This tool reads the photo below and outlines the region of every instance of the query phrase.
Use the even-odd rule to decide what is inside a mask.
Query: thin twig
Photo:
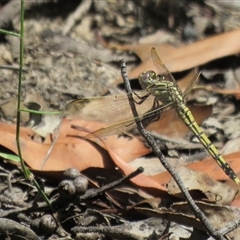
[[[89,198],[94,197],[100,194],[117,186],[128,180],[129,180],[135,177],[141,173],[143,172],[143,168],[141,167],[140,166],[137,170],[122,178],[118,180],[104,186],[98,189],[91,190],[87,191],[84,195],[79,197],[80,200],[88,199]]]
[[[133,98],[132,91],[129,80],[127,76],[125,60],[120,60],[121,74],[124,82],[125,88],[128,98],[131,109],[136,122],[137,128],[140,133],[144,138],[155,154],[157,156],[164,167],[171,175],[177,184],[179,188],[185,197],[190,207],[194,213],[195,215],[201,222],[206,229],[209,235],[210,235],[216,239],[220,240],[224,240],[225,238],[215,229],[211,225],[208,220],[204,214],[196,204],[187,190],[184,186],[183,182],[182,181],[176,172],[166,160],[164,156],[159,148],[156,143],[153,137],[145,130],[141,121],[138,116],[137,109],[136,111],[135,103]]]
[[[85,0],[80,3],[80,4],[72,14],[67,17],[66,23],[63,29],[62,34],[65,36],[67,34],[77,21],[79,21],[87,14],[90,9],[92,4],[92,0]]]

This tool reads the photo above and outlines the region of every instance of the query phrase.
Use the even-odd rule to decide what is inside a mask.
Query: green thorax
[[[172,103],[178,106],[178,105],[185,104],[185,101],[181,91],[176,83],[172,81],[167,80],[165,76],[159,76],[153,71],[149,71],[142,73],[139,77],[139,82],[142,88],[147,90],[150,94],[156,97],[156,100],[162,102],[162,104],[167,104]]]

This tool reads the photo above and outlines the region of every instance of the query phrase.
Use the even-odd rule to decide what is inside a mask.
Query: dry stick
[[[82,200],[94,197],[101,194],[102,193],[115,187],[121,184],[126,181],[131,179],[135,177],[144,171],[145,170],[141,167],[138,168],[138,169],[126,176],[122,178],[104,186],[98,189],[90,190],[88,191],[83,195],[79,197],[79,200]]]
[[[76,22],[81,20],[89,11],[92,5],[92,0],[85,0],[80,3],[80,4],[72,14],[68,16],[67,20],[62,32],[63,36],[64,36],[69,32]]]
[[[144,128],[140,119],[139,119],[134,100],[132,95],[132,91],[129,80],[127,76],[126,67],[126,66],[124,59],[120,60],[121,74],[124,82],[125,88],[128,98],[131,109],[136,122],[137,128],[140,133],[144,138],[155,154],[159,159],[164,167],[171,175],[177,184],[179,188],[185,197],[190,207],[194,213],[196,217],[200,220],[203,225],[207,230],[209,235],[213,237],[218,240],[222,240],[226,239],[222,236],[223,235],[213,228],[206,217],[200,209],[196,204],[187,190],[184,186],[183,182],[175,171],[167,161],[159,148],[156,143],[154,139]]]

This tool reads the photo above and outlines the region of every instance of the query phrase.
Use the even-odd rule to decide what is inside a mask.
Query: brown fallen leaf
[[[42,169],[45,171],[62,171],[68,168],[73,167],[77,167],[81,166],[82,169],[88,167],[90,162],[94,165],[100,167],[111,167],[112,165],[109,157],[106,151],[102,150],[96,143],[95,145],[81,139],[75,138],[69,138],[65,141],[62,140],[63,138],[60,133],[60,141],[56,143],[56,147],[54,147],[49,158],[47,162]],[[21,127],[20,135],[20,139],[21,147],[23,158],[26,162],[31,168],[36,170],[40,170],[43,160],[47,153],[52,142],[49,135],[42,144],[33,140],[34,132],[29,128]],[[3,123],[0,123],[0,129],[1,135],[0,144],[5,147],[17,154],[17,149],[15,139],[15,135],[16,129],[15,125],[11,125]],[[88,152],[89,146],[91,154]],[[78,145],[82,147],[77,147]]]
[[[238,88],[232,89],[219,89],[215,87],[211,86],[198,86],[197,88],[206,90],[207,91],[220,94],[225,95],[231,95],[235,97],[236,99],[240,99],[240,85]]]
[[[231,222],[234,221],[238,221],[240,212],[239,208],[234,207],[230,206],[224,206],[217,204],[206,203],[201,201],[196,201],[196,203],[201,210],[208,219],[210,223],[214,228],[218,229],[222,228],[227,225],[226,224]],[[174,203],[171,207],[172,210],[177,214],[182,214],[191,218],[194,219],[195,217],[190,208],[188,203],[184,202],[186,203]],[[228,235],[230,236],[234,236],[234,232],[233,232]],[[203,228],[200,226],[198,226],[199,229]],[[192,224],[191,221],[188,223]]]
[[[223,184],[211,178],[206,174],[202,172],[194,170],[189,169],[191,168],[182,167],[178,167],[177,169],[176,167],[176,172],[177,172],[184,183],[184,185],[188,190],[189,191],[199,191],[203,193],[209,201],[214,202],[221,205],[230,205],[233,200],[235,197],[238,191],[236,187],[234,186],[231,187],[225,184]],[[178,196],[178,197],[183,195],[182,194],[176,183],[172,178],[168,184],[168,190],[171,195]]]
[[[145,146],[141,141],[136,138],[130,138],[119,137],[115,135],[102,138],[91,139],[91,141],[80,139],[89,143],[93,141],[106,150],[117,167],[123,171],[125,175],[130,174],[134,169],[128,165],[128,161],[129,162],[138,157],[145,155],[151,151],[150,149]],[[86,135],[86,132],[77,131],[71,128],[71,125],[85,126],[86,129],[90,129],[93,131],[104,126],[104,123],[89,122],[85,122],[79,119],[64,119],[63,123],[66,122],[66,125],[64,125],[64,129],[59,137],[58,141],[70,141],[67,139],[65,139],[65,136],[73,136],[73,142],[75,138],[79,136],[81,137]],[[136,177],[130,180],[135,184],[144,188],[149,188],[167,191],[161,184],[153,181],[142,173]],[[93,166],[91,161],[88,162],[89,167]],[[91,148],[89,152],[91,158]],[[84,170],[81,168],[77,167],[80,170]],[[63,126],[60,127],[63,129]]]
[[[203,172],[207,174],[211,177],[216,180],[222,181],[230,179],[228,177],[213,159],[210,157],[207,158],[201,161],[190,164],[185,167],[187,167],[194,170]],[[229,164],[236,173],[240,172],[240,163],[239,165],[240,152],[237,152],[222,156],[224,157],[224,158]],[[169,173],[165,172],[161,173],[151,177],[158,182],[162,184],[166,184],[170,181],[170,177]],[[239,174],[236,175],[240,176]]]
[[[115,136],[108,137],[103,144],[100,139],[96,139],[97,144],[92,141],[84,140],[80,137],[87,133],[83,132],[77,131],[70,126],[73,124],[79,124],[87,128],[92,129],[105,125],[99,123],[87,122],[80,120],[69,120],[65,119],[62,124],[60,129],[60,133],[55,146],[42,170],[46,171],[50,170],[61,171],[71,167],[75,167],[81,170],[91,166],[102,167],[113,166],[109,162],[110,159],[107,153],[103,148],[107,143],[109,148],[116,150],[121,157],[127,161],[131,159],[130,155],[133,154],[132,157],[135,158],[139,155],[143,155],[149,153],[149,148],[144,147],[143,143],[135,138],[130,140],[127,138],[118,138]],[[21,127],[21,139],[23,158],[32,169],[41,170],[40,168],[43,160],[52,142],[51,136],[50,135],[46,137],[43,143],[35,142],[32,140],[34,135],[33,131],[28,128]],[[0,144],[11,150],[17,154],[17,151],[15,141],[15,126],[2,123],[0,123],[0,131],[3,137],[0,141]],[[121,147],[121,151],[118,151],[117,145]],[[126,147],[131,145],[131,148]],[[124,141],[126,145],[124,147]]]
[[[134,212],[140,213],[146,216],[151,217],[163,218],[169,221],[174,222],[192,227],[195,227],[203,231],[206,231],[202,224],[195,216],[190,208],[188,203],[184,202],[177,202],[172,204],[170,208],[163,208],[165,207],[158,208],[154,207],[153,209],[149,208],[146,208],[146,201],[142,203],[145,205],[142,208],[141,203],[134,206]],[[195,201],[195,202],[205,215],[208,219],[210,223],[215,229],[219,229],[225,227],[227,223],[233,222],[233,221],[237,222],[239,218],[239,208],[234,207],[230,206],[224,206],[216,204],[207,203],[202,201]],[[232,238],[233,236],[237,237],[239,232],[237,229],[229,234]],[[236,239],[238,238],[233,238]]]
[[[70,120],[65,118],[61,127],[59,137],[52,151],[48,160],[41,171],[42,162],[46,155],[52,142],[52,141],[49,135],[43,143],[35,142],[33,140],[34,133],[28,128],[21,128],[21,135],[20,139],[23,157],[26,162],[32,169],[45,172],[53,172],[62,171],[71,167],[75,167],[81,171],[90,167],[113,168],[116,166],[126,175],[130,173],[134,170],[127,163],[140,156],[142,156],[150,152],[150,149],[146,148],[141,141],[135,138],[131,139],[121,137],[113,136],[105,138],[95,139],[96,143],[88,140],[84,140],[80,137],[87,133],[78,131],[77,131],[71,127],[72,124],[77,125],[81,125],[93,130],[104,125],[100,124],[92,123],[77,119]],[[160,190],[166,192],[166,189],[162,186],[170,180],[169,174],[164,173],[149,177],[142,174],[131,180],[138,186],[155,194]],[[227,179],[224,173],[212,159],[210,159],[189,165],[190,168],[208,173],[217,180]],[[0,140],[0,144],[17,154],[17,150],[15,140],[15,125],[11,125],[0,123],[0,130],[2,138]],[[228,156],[226,156],[226,160],[230,163],[235,171],[238,171],[239,166],[238,162],[239,156],[236,156],[236,160],[231,162]]]
[[[152,47],[155,47],[159,55],[166,66],[170,72],[178,72],[196,67],[206,63],[215,59],[240,53],[240,46],[237,40],[240,36],[240,28],[232,31],[224,33],[187,45],[179,47],[174,47],[168,44],[139,44],[119,46],[120,45],[113,45],[104,43],[105,47],[115,48],[121,50],[134,52],[143,62],[137,67],[131,70],[128,74],[129,79],[133,79],[138,77],[139,73],[148,70],[156,70],[153,64],[149,53]],[[118,79],[115,84],[119,83],[123,80]]]
[[[28,128],[21,128],[20,138],[22,154],[23,158],[30,168],[36,171],[47,172],[52,173],[66,170],[67,168],[74,167],[81,171],[91,167],[96,167],[112,169],[117,165],[125,174],[130,173],[135,170],[126,164],[131,160],[150,152],[150,149],[145,147],[143,143],[135,137],[131,139],[122,137],[112,136],[102,139],[95,139],[96,143],[94,141],[84,140],[80,137],[87,134],[76,130],[71,127],[72,124],[84,126],[89,129],[102,127],[105,125],[99,123],[87,122],[77,119],[72,120],[64,119],[60,129],[60,133],[56,143],[45,165],[41,168],[44,159],[51,145],[52,140],[50,135],[46,137],[43,143],[36,142],[33,140],[34,134],[32,130]],[[15,139],[15,125],[9,125],[4,123],[0,123],[0,132],[2,137],[0,140],[0,145],[1,145],[17,154],[17,151]],[[146,189],[149,187],[151,192],[159,192],[159,190],[166,192],[166,189],[160,184],[150,179],[142,174],[133,179],[133,182],[137,185]],[[55,176],[50,176],[53,180]],[[59,177],[58,173],[55,177]]]

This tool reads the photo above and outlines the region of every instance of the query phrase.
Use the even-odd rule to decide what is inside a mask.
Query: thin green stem
[[[22,90],[21,92],[22,82],[23,65],[24,51],[24,0],[21,0],[21,21],[20,40],[20,53],[19,72],[18,91],[17,115],[16,137],[16,141],[17,145],[18,153],[21,165],[25,178],[33,182],[33,183],[37,189],[52,211],[54,213],[54,209],[49,200],[43,191],[34,177],[34,176],[26,166],[22,157],[21,149],[20,136],[20,115],[21,111],[20,107],[21,99]]]
[[[22,93],[21,88],[22,82],[23,64],[24,44],[24,0],[21,0],[21,18],[20,25],[21,23],[20,30],[20,53],[19,72],[18,88],[18,92],[17,115],[16,134],[16,141],[18,153],[20,159],[21,167],[23,171],[25,178],[29,179],[31,174],[29,170],[27,170],[24,162],[22,156],[20,142],[20,111],[21,95]]]
[[[10,31],[5,31],[7,30],[0,29],[0,33],[5,33],[3,34],[11,35],[17,37],[21,37],[20,34],[15,33]]]
[[[27,109],[19,109],[19,111],[23,112],[27,112],[32,113],[44,115],[57,115],[62,113],[62,111],[57,111],[55,112],[51,111],[53,112],[43,111],[39,111]]]

